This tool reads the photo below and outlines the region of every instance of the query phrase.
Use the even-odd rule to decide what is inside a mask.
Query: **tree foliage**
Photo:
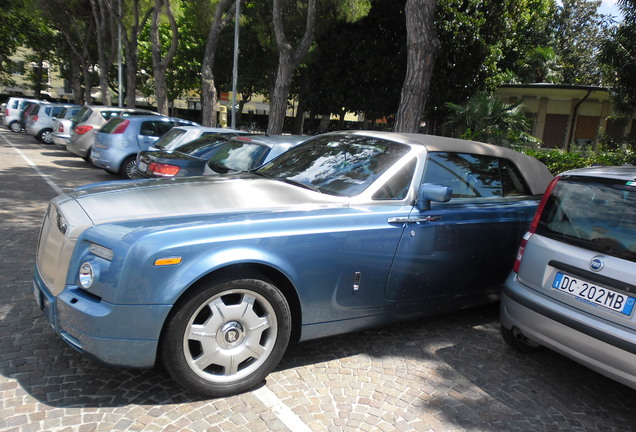
[[[630,114],[636,111],[636,0],[619,0],[619,7],[623,16],[623,21],[614,30],[611,36],[604,44],[601,52],[600,59],[605,69],[604,77],[612,90],[614,102],[619,110],[624,113]]]
[[[452,111],[447,124],[452,127],[456,134],[462,138],[474,140],[517,149],[535,146],[539,141],[527,132],[530,126],[530,120],[525,111],[525,107],[521,102],[513,104],[504,103],[501,99],[487,92],[479,92],[468,100],[466,104],[462,105],[446,103],[447,108]]]

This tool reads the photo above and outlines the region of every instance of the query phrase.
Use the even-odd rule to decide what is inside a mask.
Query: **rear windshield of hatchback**
[[[546,204],[537,228],[538,234],[590,250],[636,262],[636,183],[617,180],[583,177],[565,177],[557,182]]]

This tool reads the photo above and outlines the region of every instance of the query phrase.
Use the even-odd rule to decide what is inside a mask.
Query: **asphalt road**
[[[31,281],[38,231],[48,201],[59,193],[89,183],[116,179],[56,146],[41,145],[28,135],[0,129],[0,431],[355,431],[631,431],[636,423],[636,391],[616,383],[548,350],[525,356],[509,350],[499,335],[498,304],[370,331],[336,337],[291,346],[279,366],[259,389],[233,397],[205,400],[181,390],[162,370],[128,370],[107,368],[86,359],[62,342],[54,333],[34,303]]]

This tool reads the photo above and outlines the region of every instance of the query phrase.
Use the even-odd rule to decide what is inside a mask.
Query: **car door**
[[[145,151],[163,135],[173,127],[171,122],[155,120],[145,120],[140,123],[139,130],[138,141],[139,151]]]
[[[522,229],[519,207],[525,206],[523,198],[527,188],[509,162],[495,157],[471,154],[448,152],[429,153],[422,184],[436,184],[452,188],[452,199],[446,203],[432,203],[429,209],[423,210],[414,207],[399,243],[387,284],[386,297],[395,300],[407,300],[429,298],[458,297],[482,293],[491,290],[503,281],[511,268]]]

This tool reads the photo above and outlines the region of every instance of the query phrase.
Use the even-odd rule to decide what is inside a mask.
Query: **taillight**
[[[36,115],[34,116],[33,117],[33,122],[37,122],[39,117]]]
[[[527,244],[529,240],[536,231],[538,224],[547,201],[551,193],[560,177],[555,177],[548,186],[538,206],[532,221],[528,230],[521,240],[514,264],[513,269],[514,273],[518,273],[519,269],[525,250]]]
[[[167,164],[155,163],[154,162],[149,165],[148,170],[158,176],[170,177],[175,176],[179,171],[181,167]]]
[[[120,134],[124,133],[130,122],[129,120],[124,120],[120,123],[119,123],[111,133],[112,134]]]
[[[8,113],[10,112],[9,108],[6,108],[5,113],[6,117],[7,116],[11,115]]]
[[[93,129],[93,126],[87,125],[79,125],[81,126],[76,126],[74,130],[77,134],[81,135],[86,133]]]
[[[64,132],[64,128],[63,124],[60,123],[58,126],[58,132]]]

